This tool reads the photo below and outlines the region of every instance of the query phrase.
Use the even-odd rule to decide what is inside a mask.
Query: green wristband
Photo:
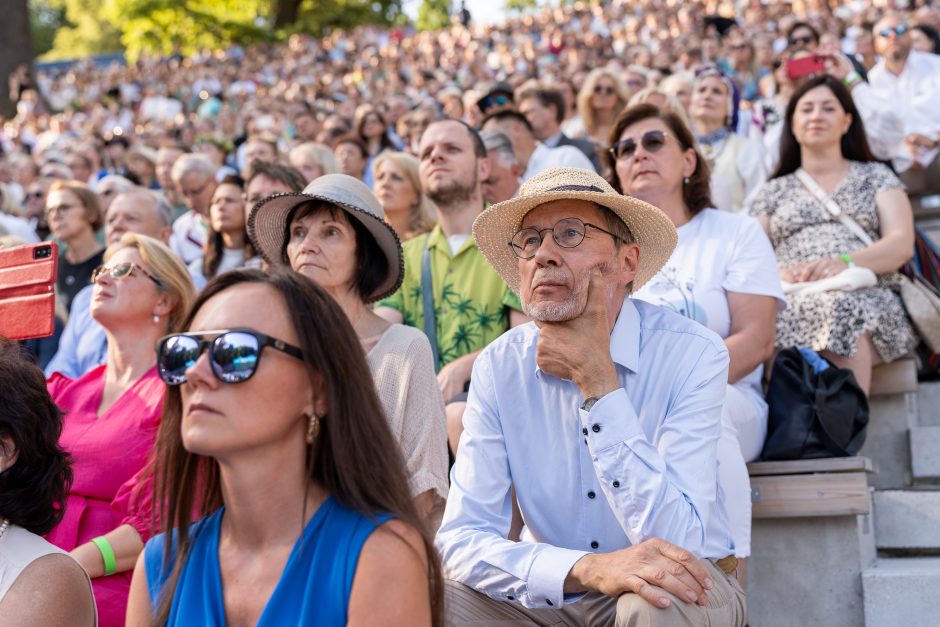
[[[116,558],[115,554],[108,540],[103,536],[100,536],[92,539],[92,541],[98,548],[102,556],[104,564],[104,575],[110,575],[115,573],[117,569]]]
[[[850,87],[853,82],[861,78],[860,74],[854,70],[843,79],[843,83],[846,88]]]
[[[841,254],[840,253],[839,258],[843,261],[850,267],[855,267],[856,264],[851,256],[847,254]]]

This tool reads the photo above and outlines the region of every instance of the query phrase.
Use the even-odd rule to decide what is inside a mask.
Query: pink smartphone
[[[58,256],[58,248],[56,242],[42,242],[0,250],[0,336],[13,340],[47,337],[53,333],[55,318],[55,286]]]

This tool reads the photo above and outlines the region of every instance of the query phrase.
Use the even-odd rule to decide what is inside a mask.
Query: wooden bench
[[[852,457],[778,462],[757,462],[748,465],[752,489],[752,552],[748,564],[748,603],[751,627],[799,627],[824,624],[828,627],[856,627],[865,624],[860,573],[873,562],[875,555],[874,532],[870,517],[871,501],[868,477],[873,465],[866,457]]]

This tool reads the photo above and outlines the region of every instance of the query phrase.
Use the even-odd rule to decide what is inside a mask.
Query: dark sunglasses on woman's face
[[[665,144],[668,134],[659,130],[652,130],[643,134],[640,140],[640,143],[646,152],[653,153],[658,152]],[[609,150],[610,154],[617,160],[626,160],[632,158],[636,151],[637,145],[636,141],[632,138],[626,138],[614,144]]]
[[[205,350],[209,348],[209,359],[212,372],[217,379],[225,383],[240,383],[248,380],[258,368],[262,351],[266,347],[270,347],[303,361],[304,357],[301,349],[278,339],[247,328],[238,328],[228,330],[208,331],[197,333],[179,333],[166,336],[157,341],[157,365],[159,376],[167,385],[176,386],[188,381],[186,371],[194,365]]]
[[[593,92],[595,94],[599,94],[612,95],[616,93],[614,86],[602,86],[598,85],[594,87]]]
[[[791,47],[798,46],[806,46],[814,42],[815,38],[810,35],[800,36],[792,37],[788,42]]]

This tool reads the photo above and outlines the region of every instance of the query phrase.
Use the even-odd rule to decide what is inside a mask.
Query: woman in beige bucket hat
[[[402,248],[397,234],[385,220],[382,206],[364,183],[343,173],[319,176],[300,193],[275,194],[262,201],[251,210],[248,222],[249,237],[256,249],[272,267],[289,267],[323,287],[342,306],[361,342],[392,431],[400,445],[418,510],[433,532],[439,523],[447,493],[447,451],[443,401],[436,380],[429,342],[420,330],[398,324],[391,324],[374,314],[368,304],[397,291],[403,276]]]

